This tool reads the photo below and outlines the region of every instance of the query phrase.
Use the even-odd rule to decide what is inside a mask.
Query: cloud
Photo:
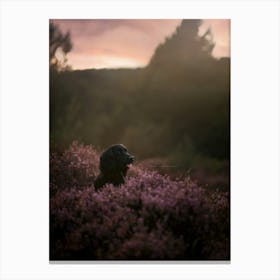
[[[75,39],[83,37],[97,37],[107,32],[112,32],[120,27],[125,27],[134,31],[146,33],[152,35],[164,34],[166,31],[170,31],[170,26],[172,30],[175,25],[179,24],[181,20],[176,19],[174,20],[156,20],[150,19],[146,20],[138,19],[112,19],[78,20],[69,20],[53,20],[51,21],[59,25],[61,29],[65,32],[69,30],[71,34]]]

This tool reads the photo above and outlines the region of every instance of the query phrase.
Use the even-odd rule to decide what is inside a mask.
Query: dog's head
[[[117,144],[110,147],[103,152],[100,158],[100,168],[101,172],[105,174],[114,173],[121,173],[125,176],[129,167],[129,165],[133,163],[134,159],[134,156],[130,155],[127,150],[125,146],[121,144]]]

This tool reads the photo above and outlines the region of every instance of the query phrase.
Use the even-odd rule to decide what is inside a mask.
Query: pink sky
[[[140,67],[147,65],[157,46],[175,31],[176,27],[181,23],[182,19],[167,19],[169,20],[156,19],[147,20],[125,19],[121,20],[112,19],[108,20],[51,20],[59,25],[60,29],[64,32],[70,31],[73,45],[71,52],[67,54],[68,62],[74,69],[103,68]],[[210,20],[203,20],[200,30],[201,35],[210,25],[216,44],[213,54],[217,58],[230,55],[230,20]]]

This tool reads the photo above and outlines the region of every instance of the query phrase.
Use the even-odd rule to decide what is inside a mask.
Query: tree
[[[68,52],[72,49],[72,44],[69,30],[66,34],[62,33],[58,26],[52,22],[50,22],[49,29],[49,63],[50,67],[53,67],[57,69],[64,69],[66,66],[67,60],[66,56]],[[61,60],[56,56],[57,52],[58,50],[62,56]]]
[[[211,55],[212,51],[215,46],[211,30],[209,28],[202,36],[198,36],[200,24],[201,26],[203,20],[194,19],[190,20],[183,20],[180,26],[178,26],[172,37],[166,38],[165,42],[159,45],[156,50],[150,61],[149,66],[158,68],[162,71],[162,67],[172,68],[172,66],[177,67],[180,65],[191,65],[194,63],[203,63],[207,60],[215,60]]]

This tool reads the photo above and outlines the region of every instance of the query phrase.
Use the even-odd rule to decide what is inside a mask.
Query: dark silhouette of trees
[[[152,67],[159,67],[163,66],[171,68],[174,65],[181,65],[187,63],[189,64],[193,61],[200,61],[207,59],[214,59],[211,55],[213,49],[215,45],[213,41],[213,37],[210,28],[201,36],[198,35],[199,28],[202,22],[201,20],[193,20],[183,20],[180,26],[178,26],[175,32],[171,37],[166,39],[164,43],[159,45],[152,57],[149,65]]]
[[[67,60],[66,56],[68,52],[70,52],[72,48],[72,44],[69,30],[66,34],[62,33],[58,26],[52,22],[50,22],[49,27],[49,61],[50,67],[54,67],[58,69],[60,68],[64,68],[66,66]],[[56,52],[60,49],[63,59],[59,60],[56,56]]]

